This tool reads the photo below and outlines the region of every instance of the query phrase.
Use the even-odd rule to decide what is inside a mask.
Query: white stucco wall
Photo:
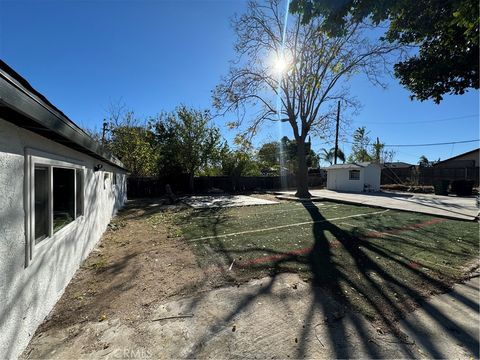
[[[54,142],[0,119],[0,353],[2,358],[16,358],[24,349],[37,328],[52,309],[76,271],[100,238],[111,218],[126,200],[126,176],[121,170],[81,153]],[[85,167],[85,214],[48,239],[35,246],[32,261],[26,267],[25,205],[24,207],[24,164],[26,147],[80,161]],[[104,165],[104,171],[115,171],[118,175],[117,186],[112,186],[109,182],[105,188],[103,171],[94,172],[93,166],[100,163]]]
[[[354,169],[355,170],[360,170],[360,180],[349,180],[349,170],[353,169],[341,169],[327,169],[327,189],[332,190],[338,191],[359,192],[363,192],[364,180],[364,168]]]
[[[372,163],[372,164],[365,168],[365,178],[364,180],[365,184],[371,185],[370,186],[370,190],[373,191],[380,191],[381,171],[381,167],[377,164]]]
[[[369,185],[372,191],[380,191],[380,183],[381,169],[379,165],[372,163],[365,167],[357,168],[349,168],[327,169],[327,189],[336,191],[357,192],[363,192],[365,183]],[[349,170],[360,170],[360,180],[349,180]]]

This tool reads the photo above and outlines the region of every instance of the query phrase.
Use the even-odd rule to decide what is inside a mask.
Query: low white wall
[[[28,343],[37,328],[52,309],[76,271],[100,238],[111,218],[126,200],[126,175],[118,169],[82,153],[78,152],[0,119],[0,313],[0,353],[2,358],[15,358],[19,356]],[[33,148],[37,150],[78,160],[85,164],[85,214],[50,238],[35,246],[33,258],[26,268],[25,208],[24,203],[24,174],[25,148]],[[104,186],[104,171],[93,172],[93,166],[100,163],[105,167],[101,170],[118,173],[117,185],[113,186],[109,183]]]
[[[381,168],[379,165],[375,164],[370,164],[369,166],[365,168],[365,184],[369,185],[371,191],[380,191],[381,172]]]
[[[364,168],[359,169],[360,171],[360,180],[349,180],[349,169],[327,169],[327,189],[332,190],[338,191],[357,192],[362,192],[364,189]]]

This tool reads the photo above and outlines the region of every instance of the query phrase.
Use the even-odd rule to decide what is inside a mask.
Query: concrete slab
[[[401,321],[400,327],[416,344],[417,350],[423,357],[432,358],[479,358],[479,341],[480,331],[479,301],[480,273],[477,272],[474,277],[464,284],[456,284],[453,291],[432,298],[416,311]]]
[[[46,334],[35,339],[31,345],[34,350],[31,356],[35,358],[64,359],[70,358],[99,359],[139,358],[154,359],[201,359],[214,358],[227,359],[313,358],[320,359],[343,358],[413,358],[414,346],[400,344],[393,335],[379,334],[367,320],[348,311],[320,289],[312,287],[294,274],[283,274],[276,277],[253,280],[246,285],[220,288],[194,296],[168,300],[158,305],[152,312],[150,319],[141,322],[123,323],[117,319],[109,319],[103,322],[89,322]]]
[[[108,319],[103,322],[91,321],[42,334],[31,342],[32,358],[64,359],[71,358],[97,359],[142,358],[148,359],[171,358],[227,358],[231,359],[302,358],[328,359],[335,358],[446,358],[465,359],[478,358],[478,295],[478,279],[456,287],[453,293],[441,295],[433,298],[401,322],[402,330],[407,336],[402,340],[390,333],[380,332],[366,319],[349,311],[321,289],[313,287],[299,278],[297,274],[282,274],[275,277],[253,280],[244,285],[220,288],[191,296],[164,301],[152,309],[148,320],[123,322],[118,319]]]
[[[213,196],[192,196],[182,199],[183,202],[192,207],[198,209],[212,208],[235,207],[245,206],[262,205],[271,205],[278,204],[278,202],[254,197],[250,196],[240,195],[217,195]]]
[[[476,199],[473,197],[465,198],[450,196],[442,196],[430,194],[416,194],[396,192],[360,193],[353,193],[339,192],[328,190],[311,190],[312,200],[331,200],[346,203],[366,205],[390,209],[423,213],[431,215],[463,220],[474,220],[478,216],[479,210],[476,206]],[[284,196],[290,197],[294,195],[294,191],[282,192],[280,196]]]

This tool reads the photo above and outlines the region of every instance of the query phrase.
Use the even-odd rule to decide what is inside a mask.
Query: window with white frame
[[[349,180],[360,180],[360,170],[349,170]]]
[[[84,214],[84,167],[73,160],[69,160],[56,156],[37,151],[27,150],[26,155],[26,172],[27,176],[26,187],[26,195],[28,211],[27,231],[29,251],[31,260],[33,247],[49,238]]]

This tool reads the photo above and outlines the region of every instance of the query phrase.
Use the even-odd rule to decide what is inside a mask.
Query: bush
[[[474,181],[470,180],[453,180],[451,184],[451,188],[450,190],[458,196],[468,196],[472,195],[473,185],[474,185]]]

